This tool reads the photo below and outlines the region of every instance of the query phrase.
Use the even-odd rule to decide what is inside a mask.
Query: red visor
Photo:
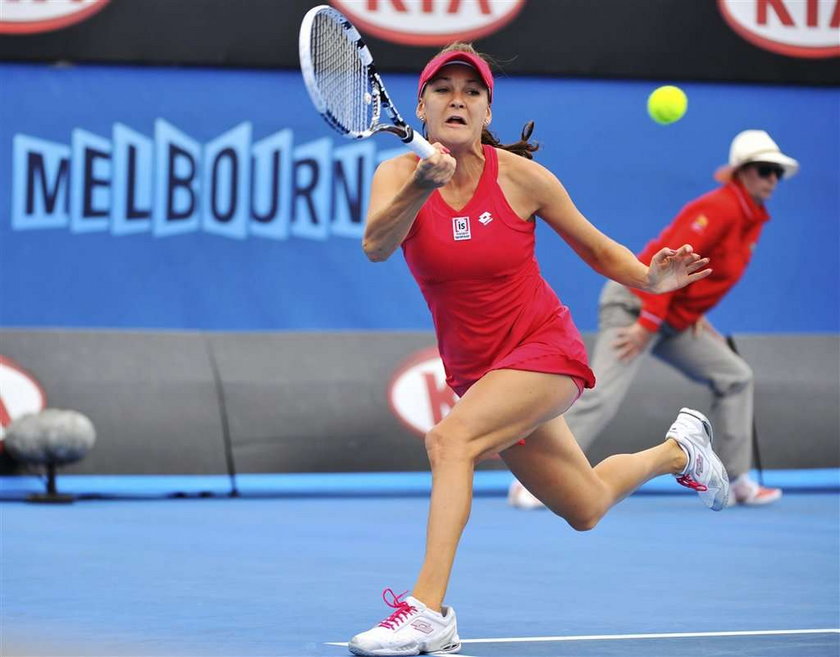
[[[428,62],[420,76],[418,86],[418,99],[422,94],[423,90],[427,83],[437,75],[441,68],[449,64],[460,64],[468,66],[476,70],[487,88],[491,102],[494,84],[494,79],[489,67],[485,61],[476,55],[469,52],[459,51],[450,51],[437,56]]]

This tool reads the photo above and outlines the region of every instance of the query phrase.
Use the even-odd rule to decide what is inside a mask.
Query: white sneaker
[[[440,653],[454,653],[460,650],[461,644],[457,631],[455,611],[450,607],[443,606],[440,613],[430,610],[422,602],[411,596],[401,599],[403,594],[398,596],[390,589],[384,589],[383,598],[388,606],[396,610],[376,626],[369,630],[356,635],[350,640],[348,647],[353,654],[364,656],[391,656],[414,655],[433,652]],[[386,594],[391,596],[390,601]]]
[[[679,475],[675,475],[679,484],[697,491],[703,503],[714,511],[719,511],[726,506],[729,498],[729,479],[723,464],[712,449],[713,433],[709,420],[700,412],[689,408],[682,408],[666,436],[672,438],[684,449],[688,458],[687,466]]]
[[[510,506],[517,508],[529,510],[546,508],[542,501],[528,491],[518,479],[514,479],[509,488],[507,500]]]
[[[778,500],[782,497],[782,490],[778,488],[770,488],[762,486],[757,482],[750,478],[749,474],[745,473],[730,481],[730,490],[728,504],[730,506],[738,505],[757,506],[772,503]]]

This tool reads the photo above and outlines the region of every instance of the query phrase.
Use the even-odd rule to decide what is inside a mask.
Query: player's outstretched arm
[[[534,167],[539,207],[538,213],[575,251],[594,270],[611,279],[628,286],[656,293],[662,293],[675,290],[710,274],[711,270],[703,268],[710,261],[693,252],[688,244],[677,250],[664,249],[654,257],[650,268],[641,263],[631,251],[600,231],[583,216],[574,204],[565,188],[553,174],[539,164],[530,162]]]

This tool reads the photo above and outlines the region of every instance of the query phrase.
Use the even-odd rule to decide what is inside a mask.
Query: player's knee
[[[575,530],[581,532],[589,531],[595,528],[603,515],[599,513],[582,513],[584,514],[567,515],[565,518],[568,524]]]
[[[594,529],[598,524],[609,508],[609,504],[597,494],[597,491],[594,491],[584,499],[578,501],[571,509],[567,508],[561,513],[554,511],[562,516],[574,530],[582,532]]]
[[[433,467],[440,462],[462,459],[465,460],[473,458],[470,452],[467,440],[457,432],[444,430],[437,426],[426,433],[424,441],[426,450],[430,463]]]

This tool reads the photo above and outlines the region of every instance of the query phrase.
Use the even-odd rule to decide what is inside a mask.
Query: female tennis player
[[[424,160],[410,153],[382,162],[373,179],[363,247],[371,261],[384,261],[400,247],[431,311],[448,383],[462,399],[424,438],[433,477],[424,562],[410,596],[404,597],[387,588],[382,597],[394,611],[376,626],[351,638],[349,649],[357,655],[412,655],[431,652],[457,652],[460,646],[454,609],[443,604],[458,543],[470,512],[474,463],[484,455],[499,453],[518,479],[539,499],[577,530],[591,530],[611,507],[652,477],[669,473],[698,492],[706,505],[719,511],[728,496],[728,477],[711,448],[712,428],[702,413],[682,408],[662,443],[639,453],[613,456],[591,468],[562,416],[584,390],[596,383],[587,363],[585,347],[568,311],[541,276],[534,254],[535,218],[542,218],[594,270],[622,284],[657,294],[675,290],[711,274],[707,261],[687,246],[661,249],[646,267],[628,250],[597,230],[577,209],[557,177],[531,159],[537,146],[529,142],[532,124],[526,125],[521,141],[504,147],[489,131],[494,82],[488,63],[468,44],[455,43],[430,60],[419,77],[417,115],[439,152]]]

